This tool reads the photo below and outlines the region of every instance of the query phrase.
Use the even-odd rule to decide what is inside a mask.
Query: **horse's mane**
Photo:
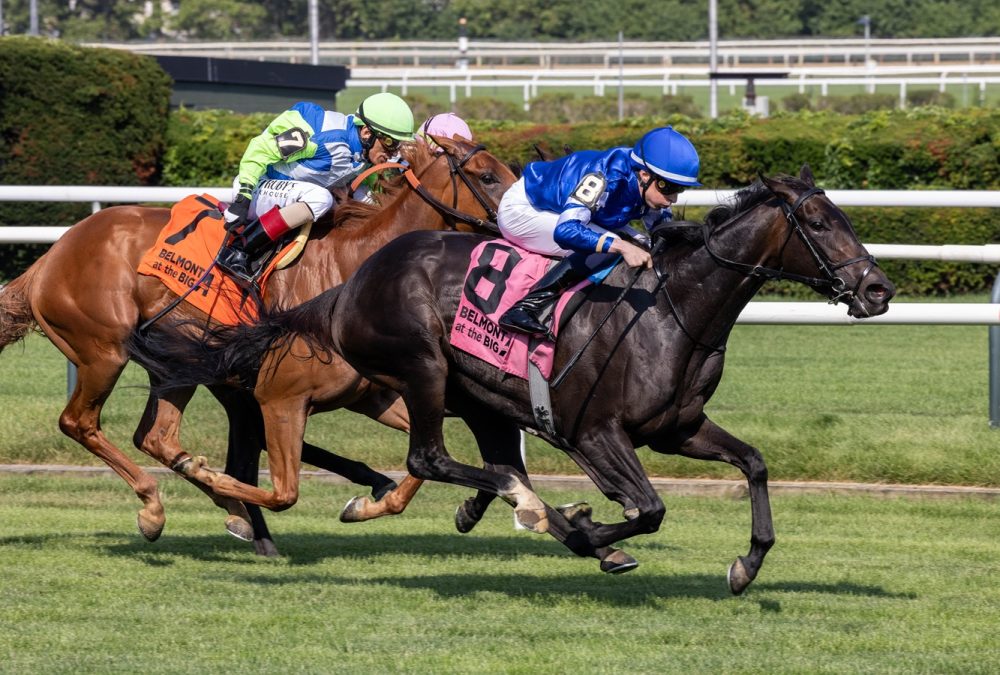
[[[408,189],[408,184],[401,174],[381,181],[382,192],[376,194],[378,202],[373,204],[350,200],[336,206],[334,213],[334,227],[349,227],[367,222],[372,216],[386,208],[400,198]],[[425,143],[409,143],[401,146],[401,153],[403,157],[410,165],[414,172],[418,174],[437,158]]]
[[[773,197],[774,193],[768,188],[764,184],[761,180],[757,180],[749,186],[740,190],[729,199],[713,208],[706,217],[704,222],[710,229],[714,229],[735,216],[748,210]],[[777,175],[772,179],[799,189],[804,189],[804,185],[800,179],[785,175]]]

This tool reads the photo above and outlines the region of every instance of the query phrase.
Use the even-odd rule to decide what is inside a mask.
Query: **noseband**
[[[759,265],[751,265],[727,259],[715,253],[710,246],[710,234],[707,223],[703,225],[703,234],[706,250],[718,264],[741,272],[749,276],[778,280],[785,279],[796,281],[817,289],[831,289],[830,303],[835,304],[841,301],[849,302],[856,297],[863,281],[878,264],[875,258],[871,254],[855,257],[835,264],[818,248],[813,240],[802,226],[796,214],[807,199],[818,194],[824,194],[824,190],[818,187],[812,187],[801,194],[792,206],[783,199],[779,198],[780,204],[790,229],[782,248],[781,259],[793,233],[798,236],[812,256],[824,278],[811,277],[788,273],[782,269],[771,268]],[[852,289],[847,289],[847,282],[836,273],[845,267],[864,261],[869,263],[860,276]]]

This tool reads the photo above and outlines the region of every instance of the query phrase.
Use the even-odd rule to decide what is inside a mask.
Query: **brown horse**
[[[136,273],[138,263],[169,219],[169,209],[132,206],[106,208],[75,225],[23,274],[0,291],[0,350],[37,326],[78,369],[77,384],[59,420],[61,430],[103,460],[130,485],[144,504],[138,515],[139,530],[150,542],[160,535],[166,519],[155,479],[107,439],[101,428],[100,413],[127,362],[126,339],[138,327],[177,299],[157,279]],[[293,306],[343,282],[373,251],[405,232],[417,229],[475,229],[456,220],[456,213],[480,213],[495,206],[515,178],[506,165],[470,141],[441,139],[445,154],[435,155],[419,144],[406,151],[412,172],[428,195],[451,204],[438,203],[444,213],[402,183],[386,192],[384,209],[348,203],[337,209],[335,224],[316,224],[300,260],[273,275],[265,300],[268,305]],[[134,439],[135,446],[157,461],[176,470],[229,512],[226,529],[245,540],[253,534],[248,512],[239,501],[223,496],[234,479],[209,469],[202,458],[194,459],[182,449],[179,439],[181,417],[195,387],[178,388],[160,396],[156,391],[156,378],[151,376],[152,391]],[[340,360],[323,363],[323,382],[314,386],[323,402],[311,405],[308,413],[345,407],[364,413],[392,427],[408,431],[408,418],[394,393],[374,388]],[[257,458],[263,446],[256,434],[263,426],[240,407],[253,400],[243,392],[224,386],[210,388],[226,409],[230,420],[230,454],[243,453],[242,476],[252,466],[255,481]],[[288,488],[289,472],[299,473],[297,460],[280,467],[270,461],[280,505],[294,503],[295,491]],[[279,365],[278,374],[293,389],[300,380],[295,371],[316,365],[290,358]],[[207,328],[210,319],[187,305],[179,305],[171,314]],[[325,451],[310,445],[307,460],[320,460]],[[265,537],[257,552],[273,552],[273,544]]]

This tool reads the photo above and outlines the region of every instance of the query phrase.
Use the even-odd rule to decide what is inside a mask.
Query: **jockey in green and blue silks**
[[[405,101],[392,93],[380,93],[366,98],[353,116],[329,111],[314,103],[300,102],[274,119],[261,134],[251,140],[240,162],[238,175],[234,182],[234,199],[225,213],[228,230],[236,236],[219,253],[217,264],[241,279],[251,279],[250,259],[286,232],[321,217],[332,208],[334,201],[331,189],[345,187],[370,164],[384,161],[396,153],[400,142],[413,140],[413,115]]]
[[[580,151],[552,161],[529,163],[522,176],[505,194],[498,210],[498,224],[504,238],[530,251],[565,258],[539,280],[526,297],[514,305],[501,319],[500,325],[509,330],[540,336],[548,333],[541,317],[554,303],[562,291],[586,277],[594,263],[593,254],[620,254],[631,267],[649,267],[652,263],[648,251],[618,236],[616,232],[626,232],[633,239],[643,240],[628,224],[634,220],[642,220],[649,226],[671,216],[670,207],[686,188],[700,185],[697,179],[700,166],[699,154],[687,138],[670,127],[651,130],[633,147],[621,147],[603,151]]]

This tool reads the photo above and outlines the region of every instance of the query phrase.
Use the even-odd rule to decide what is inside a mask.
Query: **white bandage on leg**
[[[300,227],[306,223],[313,221],[313,213],[309,206],[303,202],[296,202],[280,209],[280,213],[290,229],[295,229]]]

